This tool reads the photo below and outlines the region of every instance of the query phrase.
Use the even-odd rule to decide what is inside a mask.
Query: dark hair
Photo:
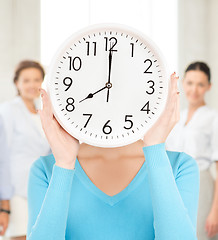
[[[211,75],[209,66],[206,63],[202,62],[194,62],[192,63],[186,68],[185,73],[191,70],[199,70],[203,72],[207,75],[209,84],[211,81]]]
[[[14,76],[13,80],[15,84],[18,80],[20,74],[22,70],[30,68],[34,68],[38,69],[41,73],[42,75],[42,79],[44,79],[45,73],[44,69],[41,65],[41,64],[35,61],[29,60],[23,60],[25,61],[21,61],[17,66],[15,70]],[[20,95],[19,90],[18,91],[18,95]]]

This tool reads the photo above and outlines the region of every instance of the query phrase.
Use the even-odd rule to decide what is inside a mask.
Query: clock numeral
[[[146,59],[144,62],[144,63],[149,62],[149,66],[147,68],[144,72],[144,73],[148,73],[152,74],[152,72],[147,70],[149,70],[149,69],[152,65],[152,61],[150,59]]]
[[[150,80],[146,83],[152,83],[152,85],[148,87],[152,89],[152,92],[150,92],[146,91],[147,94],[153,94],[155,90],[154,87],[155,84],[154,81]]]
[[[68,112],[72,112],[75,108],[76,107],[72,104],[74,103],[74,99],[71,97],[70,97],[65,101],[67,102],[66,109]]]
[[[140,111],[146,111],[147,113],[148,115],[150,110],[149,107],[149,100],[143,107]]]
[[[109,119],[105,124],[102,129],[105,134],[109,134],[113,131],[112,130],[111,126],[107,125],[110,121]]]
[[[83,114],[83,116],[89,116],[88,120],[87,121],[84,126],[85,129],[87,125],[92,116],[92,114]]]
[[[134,43],[130,43],[131,47],[131,57],[133,57],[134,53]]]
[[[108,37],[104,37],[106,41],[105,46],[105,51],[108,51],[108,41],[110,41],[111,41],[110,44],[109,52],[110,51],[118,51],[114,49],[113,49],[117,43],[117,39],[114,37],[109,38],[109,40],[108,40]]]
[[[90,50],[90,42],[86,42],[87,44],[87,56],[89,56]],[[94,56],[96,56],[96,42],[92,42],[94,45]]]
[[[63,79],[63,84],[66,86],[68,87],[64,90],[66,91],[70,88],[73,82],[73,81],[70,77],[66,77]]]
[[[69,70],[72,70],[72,66],[74,70],[77,71],[81,69],[82,64],[82,60],[78,56],[73,58],[73,61],[71,56],[68,56],[69,60],[70,58],[69,65]]]
[[[128,130],[132,128],[133,126],[133,122],[129,119],[126,118],[133,117],[133,115],[126,115],[125,118],[125,122],[129,122],[130,124],[130,126],[128,127],[124,126],[124,128]]]

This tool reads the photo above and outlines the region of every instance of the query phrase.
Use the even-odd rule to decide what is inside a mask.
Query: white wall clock
[[[54,115],[59,122],[66,131],[81,141],[94,146],[103,147],[114,147],[123,146],[134,142],[143,137],[146,132],[155,122],[162,112],[166,103],[168,92],[168,84],[169,78],[164,58],[157,47],[152,40],[140,32],[129,27],[117,24],[98,24],[84,29],[74,34],[62,44],[52,61],[49,71],[47,84],[47,88],[52,104]]]

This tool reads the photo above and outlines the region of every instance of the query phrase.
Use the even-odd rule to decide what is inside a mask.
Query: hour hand
[[[79,101],[79,103],[85,100],[93,97],[93,94],[91,92],[87,97]]]
[[[105,87],[104,87],[97,91],[93,93],[89,93],[87,97],[79,101],[79,103],[87,99],[93,98],[94,95],[103,90],[106,88],[108,88],[106,84]]]

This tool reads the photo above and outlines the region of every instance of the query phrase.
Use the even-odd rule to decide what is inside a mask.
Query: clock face
[[[165,62],[158,49],[150,39],[134,29],[122,25],[106,24],[101,24],[87,28],[71,36],[60,48],[53,59],[49,71],[47,88],[52,104],[55,117],[66,131],[81,141],[94,146],[103,147],[114,147],[123,146],[134,142],[140,139],[155,122],[162,112],[166,103],[168,91],[168,76],[166,70]]]

